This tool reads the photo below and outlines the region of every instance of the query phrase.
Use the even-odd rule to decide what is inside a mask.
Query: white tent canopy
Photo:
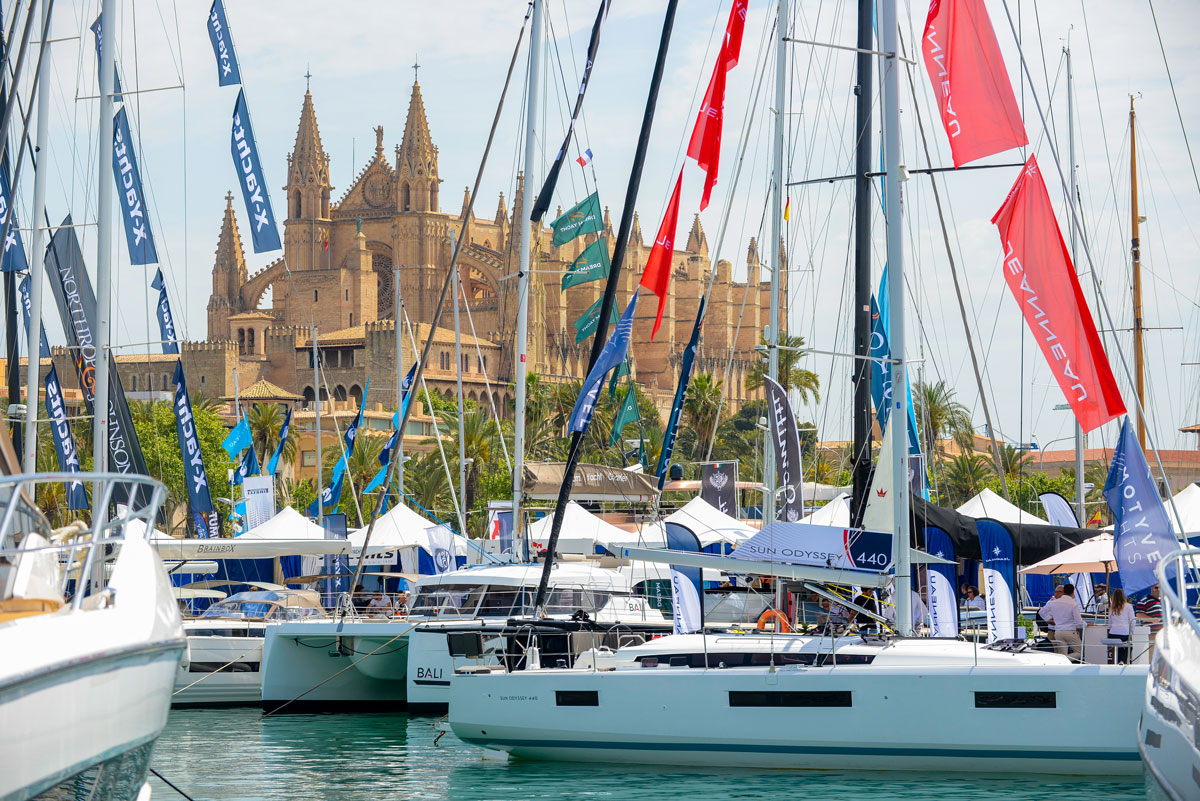
[[[825,505],[797,522],[813,525],[833,526],[845,528],[850,526],[850,496],[846,493],[840,493]]]
[[[618,547],[633,546],[661,548],[666,546],[665,530],[659,525],[647,525],[637,532],[627,531],[609,523],[585,509],[574,501],[569,501],[564,511],[563,523],[557,548],[559,553],[594,553],[597,545],[604,547],[614,553]],[[548,515],[530,525],[527,534],[532,550],[539,551],[545,548],[549,541],[552,524],[553,514]]]
[[[1200,534],[1200,485],[1191,483],[1173,496],[1173,504],[1179,515],[1180,521],[1176,521],[1175,515],[1171,508],[1171,504],[1166,504],[1168,517],[1174,527],[1177,522],[1181,524],[1181,530],[1190,537]]]
[[[682,525],[696,535],[702,548],[721,542],[729,543],[735,546],[756,533],[756,529],[737,519],[722,512],[698,496],[682,507],[666,517],[664,521]]]
[[[1012,504],[990,489],[986,488],[957,508],[958,512],[966,516],[974,518],[989,518],[1004,523],[1049,525],[1047,521],[1021,509]]]
[[[435,551],[427,530],[438,525],[403,504],[396,504],[386,513],[377,519],[371,537],[369,549],[373,554],[382,551],[400,551],[400,562],[403,572],[416,573],[416,549],[420,548],[431,554]],[[480,549],[469,543],[465,537],[455,534],[454,543],[455,556],[465,556],[470,564],[479,564],[482,556]],[[348,539],[356,554],[364,543],[369,526],[364,526],[348,534]]]
[[[290,506],[284,508],[267,521],[240,535],[239,540],[325,540],[325,530]]]

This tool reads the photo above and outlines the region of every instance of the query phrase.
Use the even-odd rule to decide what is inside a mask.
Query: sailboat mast
[[[42,328],[42,282],[44,259],[42,249],[43,226],[48,162],[42,162],[35,168],[33,202],[30,215],[32,224],[30,257],[29,261],[30,303],[26,384],[27,388],[27,405],[25,429],[24,472],[36,473],[38,390],[40,383],[40,332]],[[37,77],[37,130],[36,151],[40,158],[47,154],[50,100],[48,79],[50,50],[47,42],[43,42],[39,73]],[[50,3],[42,2],[42,31],[48,31]]]
[[[861,357],[870,356],[871,316],[870,310],[871,288],[871,210],[873,201],[870,177],[872,142],[872,120],[873,56],[874,0],[859,0],[858,10],[856,110],[855,211],[855,241],[854,354]],[[871,464],[871,362],[864,358],[853,359],[853,462],[852,525],[860,527],[869,489]]]
[[[95,383],[93,407],[93,471],[99,473],[108,472],[110,352],[112,224],[114,180],[109,157],[105,155],[98,158],[97,207],[97,305]],[[101,42],[99,64],[99,101],[98,154],[110,154],[113,145],[114,115],[113,79],[115,74],[114,50],[116,40],[114,0],[103,0],[101,11]],[[96,509],[96,514],[105,514],[104,510]]]
[[[522,207],[518,212],[513,234],[521,236],[517,282],[517,330],[513,349],[514,369],[514,440],[513,444],[512,505],[513,548],[518,560],[527,561],[529,557],[522,518],[523,473],[526,420],[526,395],[528,306],[532,247],[535,228],[530,223],[536,198],[533,190],[538,184],[533,169],[536,152],[536,138],[543,29],[543,14],[544,0],[533,0],[529,64],[527,80],[527,111],[525,128],[524,173],[524,190],[522,194]]]
[[[323,528],[324,520],[324,505],[321,498],[323,490],[323,463],[321,411],[321,385],[319,377],[319,352],[317,336],[317,328],[314,324],[312,328],[312,354],[314,389],[314,422],[315,428],[317,479],[316,483],[318,515],[318,522]]]
[[[1134,354],[1136,391],[1141,406],[1137,419],[1137,434],[1140,446],[1144,449],[1146,443],[1144,409],[1147,403],[1144,380],[1143,320],[1142,303],[1141,270],[1139,227],[1140,222],[1138,200],[1135,111],[1133,97],[1131,97],[1129,118],[1131,155],[1130,160],[1131,190],[1131,246],[1132,268],[1133,320]]]
[[[786,31],[788,16],[788,0],[778,0],[776,31],[775,117],[772,138],[771,256],[770,267],[770,300],[768,346],[768,376],[777,381],[779,370],[780,288],[781,271],[783,267],[783,242],[782,219],[784,204],[783,174],[784,112],[786,100]],[[766,489],[763,508],[763,524],[775,520],[776,500],[776,478],[774,444],[768,435],[764,455],[764,484]]]
[[[1069,191],[1068,206],[1073,208],[1076,202],[1077,192],[1077,176],[1075,146],[1075,128],[1072,62],[1070,48],[1066,46],[1064,50],[1067,81],[1069,174]],[[1082,526],[1087,522],[1084,494],[1084,453],[1086,449],[1086,436],[1079,421],[1075,419],[1075,498],[1077,522]],[[1077,245],[1078,231],[1075,221],[1075,215],[1072,213],[1070,229],[1070,251],[1072,263],[1077,266]]]
[[[404,453],[402,423],[400,419],[404,405],[404,379],[405,373],[403,367],[403,310],[400,269],[397,265],[393,270],[393,302],[395,321],[396,382],[398,418],[397,416],[397,434],[394,458],[398,460],[396,464],[396,484],[399,495],[396,503],[403,503],[404,489]],[[383,491],[385,495],[390,491],[386,485]]]
[[[907,402],[904,328],[905,314],[903,293],[904,281],[904,260],[902,216],[899,111],[900,68],[896,0],[880,0],[880,49],[884,51],[882,104],[886,178],[884,190],[886,209],[886,248],[889,274],[888,291],[892,386],[889,434],[892,438],[894,523],[895,527],[895,602],[897,632],[903,636],[912,632],[911,573],[909,531],[910,524],[908,475]]]
[[[457,383],[459,480],[458,511],[460,532],[461,536],[467,536],[466,521],[466,476],[465,441],[465,411],[462,373],[466,370],[462,355],[460,312],[460,292],[461,288],[459,268],[456,261],[452,266],[452,283]],[[455,240],[455,232],[450,230],[450,250],[454,252]]]

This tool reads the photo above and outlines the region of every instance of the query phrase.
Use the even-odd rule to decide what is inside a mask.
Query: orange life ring
[[[765,630],[767,621],[774,619],[778,621],[777,627],[775,630],[781,633],[789,633],[791,630],[790,625],[785,615],[773,608],[768,608],[759,616],[756,626],[758,630]]]

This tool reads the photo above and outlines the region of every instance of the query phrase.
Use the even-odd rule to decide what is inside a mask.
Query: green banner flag
[[[610,268],[610,259],[605,238],[602,237],[588,246],[572,264],[562,279],[561,288],[564,290],[570,287],[601,279],[605,279],[609,276]]]
[[[553,232],[553,245],[558,246],[570,241],[579,235],[601,231],[603,227],[603,220],[601,207],[598,198],[598,193],[594,193],[560,216],[551,225]]]
[[[630,363],[627,357],[613,373],[609,383],[609,396],[610,400],[614,400],[619,379],[630,374]]]
[[[603,297],[589,307],[574,324],[577,332],[576,337],[576,344],[580,344],[581,342],[594,335],[598,327],[600,313]],[[610,325],[616,325],[618,318],[614,305],[611,314]]]
[[[633,384],[631,384],[626,394],[620,410],[614,421],[609,446],[615,446],[619,441],[626,425],[639,420],[639,412]]]

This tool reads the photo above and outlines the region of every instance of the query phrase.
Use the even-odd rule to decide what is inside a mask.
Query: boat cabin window
[[[234,628],[188,629],[186,632],[187,636],[206,637],[251,637],[260,638],[265,636],[265,629],[261,627],[252,626],[244,628]]]
[[[999,691],[993,692],[975,691],[975,708],[1016,709],[1056,709],[1056,693],[1052,691],[1043,692],[1035,691]]]
[[[480,601],[488,587],[480,584],[442,584],[421,589],[418,593],[412,605],[411,614],[436,617],[475,617]]]
[[[488,587],[478,610],[478,617],[500,617],[504,618],[525,613],[525,611],[532,608],[533,593],[526,588],[503,586]]]
[[[580,609],[590,612],[596,612],[607,603],[610,593],[603,591],[585,588],[557,587],[550,590],[547,597],[546,607],[547,613],[554,614],[572,613]]]
[[[758,708],[767,707],[788,708],[805,707],[809,708],[822,707],[852,707],[852,691],[729,691],[729,707],[753,707]]]
[[[324,615],[322,610],[308,607],[288,606],[261,600],[238,600],[230,598],[212,605],[202,613],[201,618],[221,618],[267,620],[277,621],[286,620],[299,620],[311,617],[320,617]]]
[[[763,667],[771,665],[836,666],[868,665],[874,660],[874,654],[839,654],[835,657],[828,653],[787,653],[749,652],[733,653],[712,652],[708,653],[664,654],[637,656],[634,662],[646,667],[653,665],[685,666],[693,668],[705,668],[705,656],[709,668]]]

